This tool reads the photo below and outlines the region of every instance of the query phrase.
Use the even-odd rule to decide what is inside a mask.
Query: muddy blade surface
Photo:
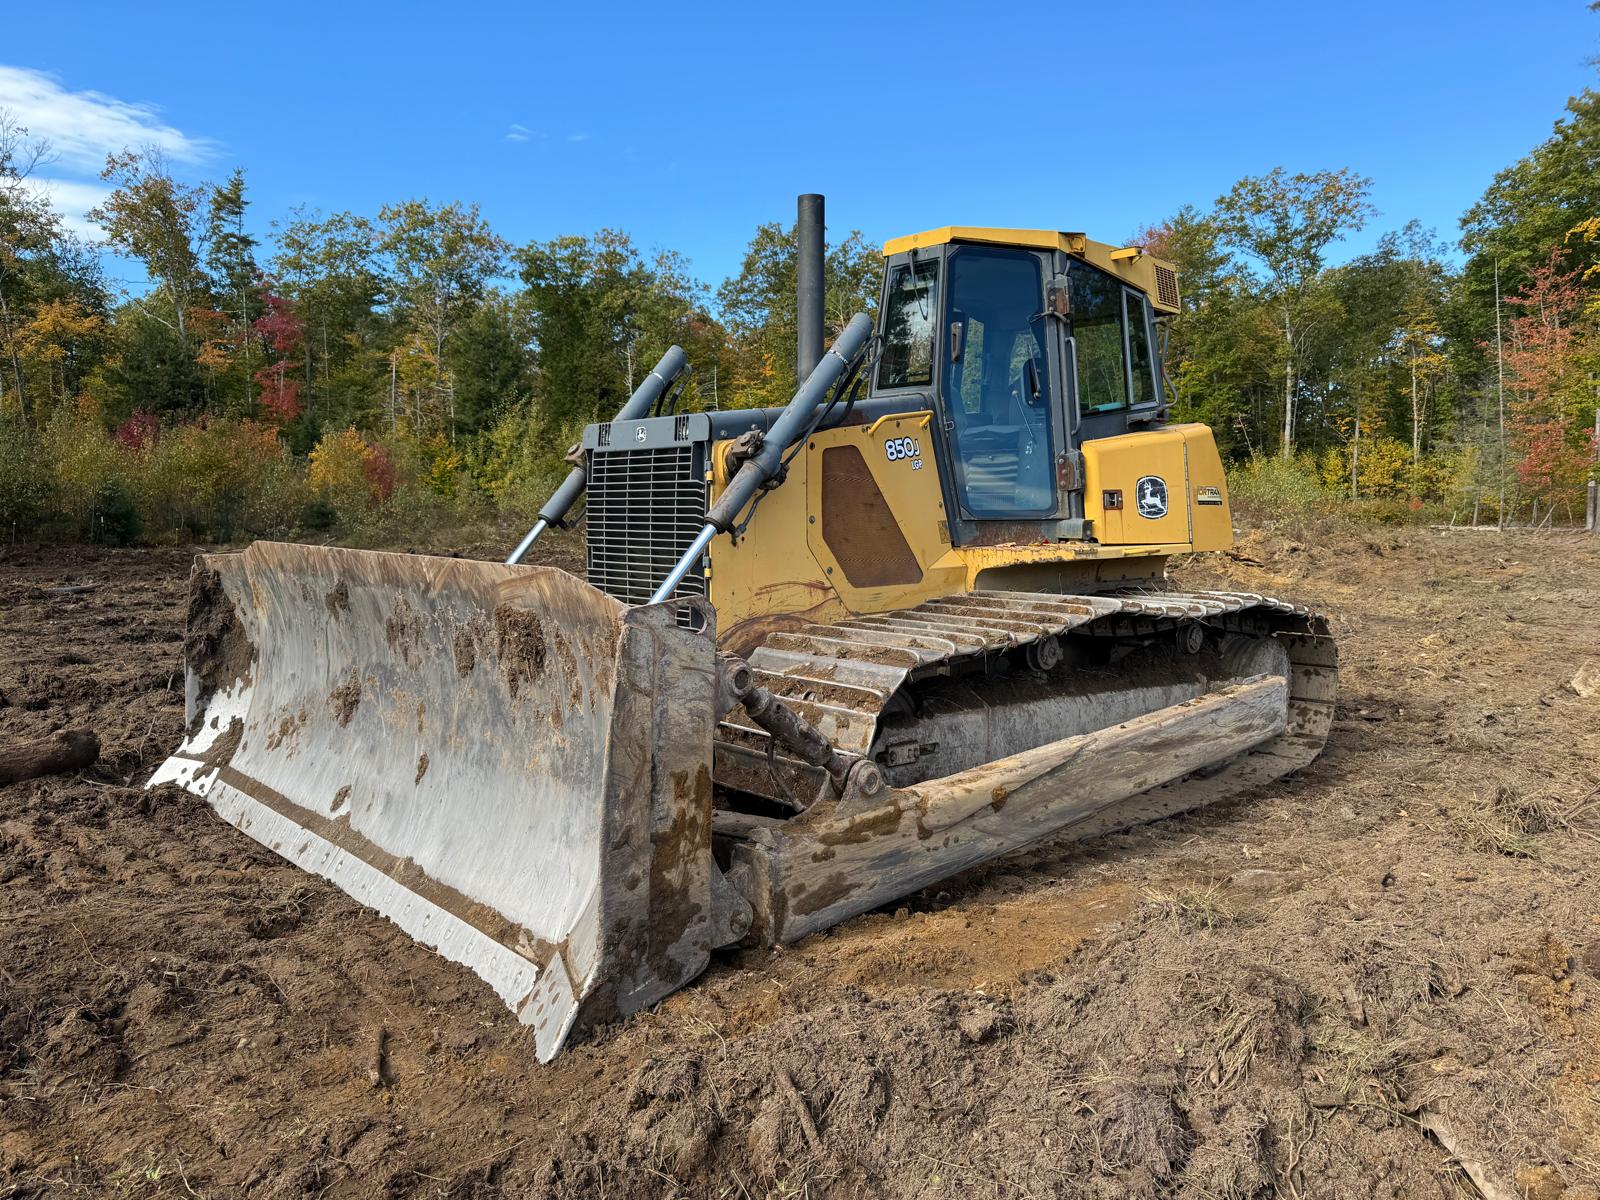
[[[556,569],[258,542],[242,553],[200,556],[194,572],[186,641],[188,737],[150,782],[178,782],[247,834],[394,920],[414,938],[478,973],[535,1032],[541,1060],[551,1058],[575,1024],[634,1011],[699,974],[708,956],[713,649],[709,634],[679,629],[669,606],[627,609],[571,575]]]

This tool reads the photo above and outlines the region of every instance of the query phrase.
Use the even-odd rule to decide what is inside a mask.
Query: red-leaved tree
[[[1576,411],[1584,398],[1585,374],[1581,361],[1580,319],[1585,298],[1579,271],[1563,268],[1564,251],[1557,249],[1544,264],[1531,270],[1528,283],[1507,302],[1513,314],[1509,319],[1505,366],[1514,399],[1508,408],[1518,481],[1524,493],[1549,505],[1577,500],[1594,455],[1592,435],[1576,421]]]
[[[305,328],[289,300],[269,291],[263,294],[264,312],[251,326],[269,351],[268,362],[253,374],[260,389],[260,402],[268,421],[279,426],[289,423],[300,413],[300,381],[297,371],[304,366],[304,357],[296,357],[304,351]]]

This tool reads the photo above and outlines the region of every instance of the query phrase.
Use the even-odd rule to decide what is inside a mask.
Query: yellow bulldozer
[[[539,1058],[550,1059],[573,1029],[635,1012],[695,978],[720,946],[790,942],[1049,836],[1086,837],[1228,797],[1308,764],[1321,751],[1331,723],[1338,658],[1324,618],[1292,603],[1243,592],[1174,591],[1164,573],[1172,555],[1227,549],[1233,536],[1223,467],[1206,426],[1168,423],[1157,336],[1180,302],[1174,268],[1136,246],[1112,247],[1076,233],[948,226],[888,242],[877,323],[857,314],[823,351],[821,197],[803,196],[799,216],[799,389],[785,408],[678,412],[686,356],[673,346],[613,420],[586,429],[570,476],[506,564],[267,542],[196,560],[186,638],[188,736],[150,781],[183,785],[242,831],[393,920],[415,938],[478,973],[535,1032]],[[567,521],[583,495],[588,579],[520,561],[544,530]]]

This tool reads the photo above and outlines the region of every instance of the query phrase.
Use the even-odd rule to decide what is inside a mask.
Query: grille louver
[[[1175,271],[1156,264],[1155,271],[1159,303],[1170,308],[1177,308],[1179,304],[1179,295]]]
[[[707,488],[697,442],[651,449],[591,453],[588,474],[587,543],[589,584],[630,605],[645,604],[705,524]],[[680,584],[677,595],[706,595],[704,570],[693,570]]]

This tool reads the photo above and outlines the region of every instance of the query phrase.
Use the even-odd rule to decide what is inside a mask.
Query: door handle
[[[1081,424],[1080,391],[1080,382],[1077,343],[1074,336],[1068,335],[1066,341],[1069,349],[1071,362],[1070,405],[1071,431],[1076,432]]]

